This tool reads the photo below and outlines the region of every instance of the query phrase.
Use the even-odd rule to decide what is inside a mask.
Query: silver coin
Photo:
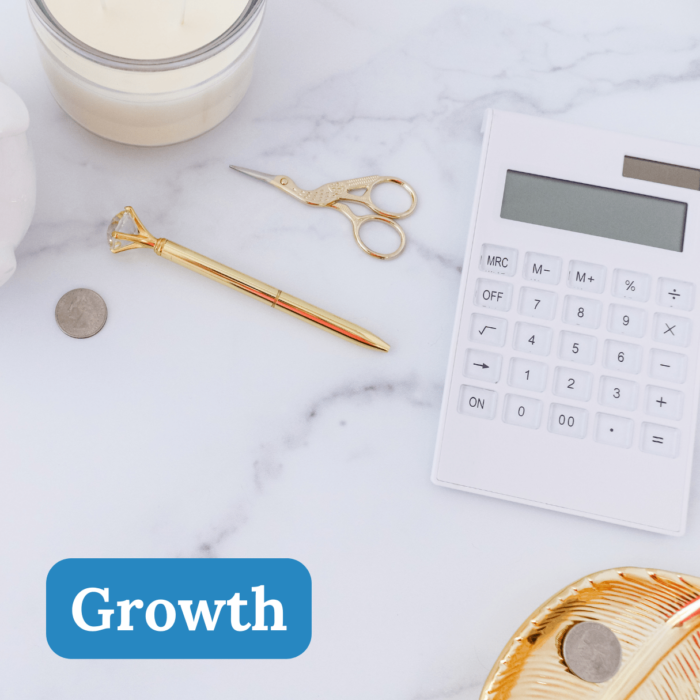
[[[594,683],[602,683],[611,679],[617,672],[620,666],[622,658],[622,649],[619,641],[613,632],[606,626],[597,622],[582,622],[575,625],[569,630],[564,639],[562,650],[565,663],[574,674],[583,680]]]
[[[57,304],[55,314],[57,322],[62,331],[70,337],[82,339],[91,337],[98,333],[105,325],[107,318],[107,307],[102,297],[92,290],[80,288],[70,291],[61,297]]]

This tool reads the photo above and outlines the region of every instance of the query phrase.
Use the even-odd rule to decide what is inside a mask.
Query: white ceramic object
[[[29,116],[26,106],[16,93],[0,81],[0,287],[9,280],[16,268],[15,249],[24,236],[32,220],[35,205],[36,183],[34,163],[27,135]]]

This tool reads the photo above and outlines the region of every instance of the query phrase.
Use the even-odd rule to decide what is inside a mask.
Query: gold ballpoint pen
[[[357,325],[345,320],[251,277],[164,238],[157,239],[145,228],[132,208],[128,206],[114,217],[108,229],[109,241],[112,252],[116,253],[137,248],[152,248],[158,255],[254,298],[354,343],[386,352],[390,349],[389,345],[373,334]]]

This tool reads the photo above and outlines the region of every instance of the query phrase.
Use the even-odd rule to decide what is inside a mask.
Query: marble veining
[[[238,110],[219,127],[191,142],[146,150],[107,142],[81,129],[56,106],[42,72],[22,1],[4,5],[0,33],[0,72],[29,108],[39,183],[35,221],[17,251],[18,271],[0,291],[0,546],[4,575],[0,576],[0,699],[59,700],[182,698],[474,700],[503,645],[526,616],[561,587],[593,571],[621,565],[650,566],[698,575],[699,483],[695,474],[687,535],[678,540],[433,487],[428,477],[479,158],[483,109],[497,107],[696,145],[700,142],[700,6],[691,0],[660,3],[487,0],[355,0],[269,0],[253,84]],[[294,557],[310,568],[314,587],[314,638],[307,652],[291,661],[64,661],[50,652],[44,637],[44,582],[51,565],[66,557],[193,557]],[[139,250],[110,256],[105,234],[108,221],[130,203],[154,235],[170,238],[362,325],[393,345],[386,355],[354,347]],[[230,163],[291,177],[303,187],[374,174],[398,175],[417,190],[420,205],[403,223],[409,243],[401,257],[383,263],[359,251],[343,216],[307,207],[227,168]],[[76,287],[91,287],[105,299],[110,313],[104,331],[86,342],[67,338],[56,326],[52,313],[61,294]],[[537,456],[523,455],[523,469]]]

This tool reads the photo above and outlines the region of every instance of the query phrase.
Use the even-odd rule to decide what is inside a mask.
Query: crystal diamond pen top
[[[372,333],[354,324],[277,289],[164,238],[157,239],[145,228],[132,208],[128,206],[113,218],[108,228],[109,243],[113,253],[139,248],[152,248],[158,255],[272,306],[352,342],[386,352],[391,347]]]

